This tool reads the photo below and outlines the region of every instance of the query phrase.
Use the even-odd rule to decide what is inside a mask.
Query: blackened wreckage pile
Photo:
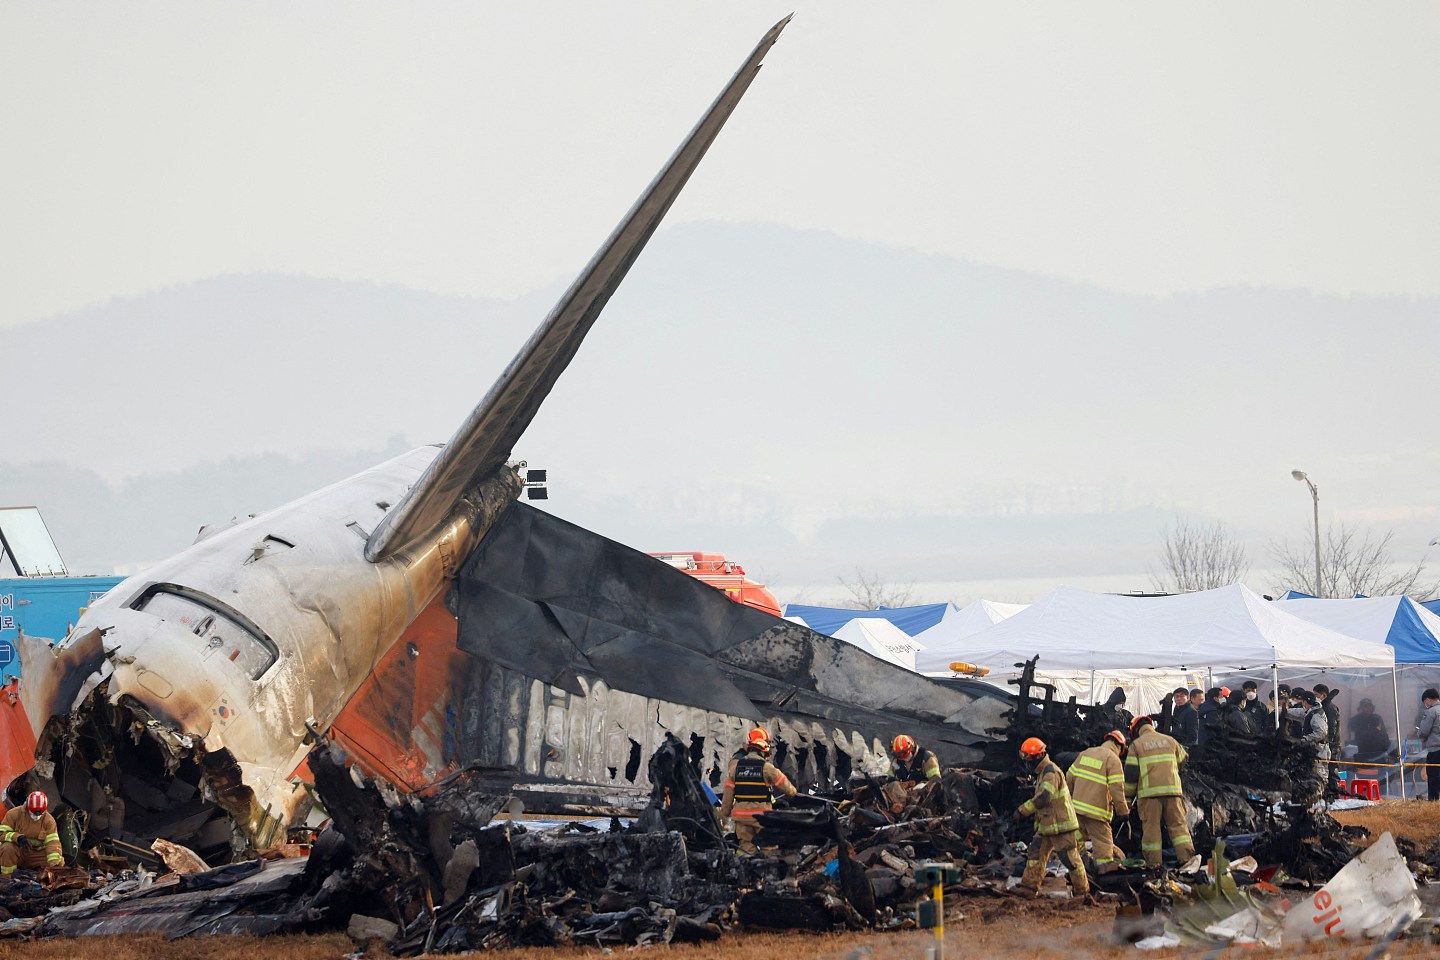
[[[730,926],[815,930],[913,927],[918,903],[930,893],[915,880],[920,865],[940,862],[957,868],[952,893],[1004,895],[1022,868],[1030,827],[1008,817],[1033,788],[1014,772],[992,774],[951,768],[929,783],[905,784],[858,775],[824,795],[800,796],[762,817],[758,841],[772,856],[744,857],[728,846],[692,747],[670,734],[649,761],[650,803],[628,827],[614,817],[606,830],[576,822],[559,831],[530,831],[523,821],[494,819],[511,801],[492,771],[470,768],[417,795],[360,776],[337,746],[321,743],[309,758],[318,798],[334,818],[305,858],[242,861],[202,873],[172,876],[72,872],[49,887],[36,883],[15,884],[0,897],[0,933],[73,935],[159,930],[170,936],[338,929],[382,937],[398,955],[532,945],[690,942],[718,938]],[[1199,850],[1225,836],[1231,856],[1251,855],[1297,885],[1322,884],[1359,851],[1330,817],[1287,802],[1290,793],[1315,790],[1313,752],[1281,733],[1274,737],[1218,739],[1195,751],[1186,775],[1186,793]],[[1118,725],[1113,709],[1059,701],[1028,672],[1022,677],[1008,745],[997,749],[991,764],[1009,767],[1013,743],[1038,734],[1062,763]],[[1100,888],[1147,909],[1166,904],[1166,885],[1139,867],[1096,878]],[[1402,846],[1422,875],[1431,871],[1425,850]],[[1122,847],[1138,847],[1138,831],[1119,831]],[[1266,770],[1264,785],[1245,783],[1247,770]],[[1156,921],[1143,917],[1136,929],[1154,929]]]

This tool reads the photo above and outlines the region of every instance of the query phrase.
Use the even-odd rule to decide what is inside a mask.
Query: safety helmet
[[[39,815],[45,813],[48,808],[48,797],[43,791],[34,791],[28,795],[25,805],[28,812],[34,815]]]
[[[914,755],[917,745],[914,739],[907,735],[902,734],[895,737],[891,746],[891,751],[896,758],[903,761],[908,760]]]
[[[1153,725],[1153,719],[1148,715],[1142,714],[1134,718],[1130,725],[1131,736],[1135,737],[1141,725]]]
[[[1029,737],[1021,744],[1020,751],[1021,757],[1033,758],[1037,758],[1044,755],[1047,751],[1046,744],[1040,739],[1036,737]]]
[[[765,753],[770,752],[770,739],[767,732],[762,728],[756,728],[750,730],[747,740],[748,747],[758,749]]]
[[[1126,736],[1122,731],[1116,730],[1112,730],[1105,735],[1104,740],[1113,740],[1120,748],[1123,753],[1126,749],[1128,744]]]

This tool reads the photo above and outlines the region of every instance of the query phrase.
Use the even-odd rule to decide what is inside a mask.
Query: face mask
[[[1257,691],[1248,691],[1245,696],[1247,701],[1252,701],[1257,699]]]
[[[1217,704],[1221,706],[1225,705],[1227,702],[1227,697],[1221,697],[1217,699]]]
[[[34,821],[39,821],[43,814],[27,811],[31,820]]]

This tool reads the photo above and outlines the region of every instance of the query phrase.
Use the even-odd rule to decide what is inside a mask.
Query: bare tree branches
[[[1293,546],[1289,540],[1269,543],[1269,552],[1278,569],[1277,591],[1282,592],[1292,589],[1318,597],[1347,598],[1360,594],[1368,596],[1389,596],[1405,594],[1421,599],[1431,596],[1440,588],[1440,580],[1425,580],[1426,557],[1409,567],[1397,566],[1391,555],[1392,531],[1376,539],[1368,532],[1361,534],[1342,523],[1327,530],[1321,545],[1320,583],[1316,585],[1313,540],[1308,538]]]
[[[1151,574],[1152,584],[1157,591],[1169,593],[1187,592],[1219,588],[1241,580],[1249,571],[1249,560],[1246,550],[1228,527],[1219,521],[1204,523],[1186,518],[1177,518],[1173,527],[1166,531],[1161,556],[1163,574]]]
[[[884,581],[877,573],[856,567],[853,582],[840,575],[837,579],[850,595],[844,605],[855,609],[874,610],[884,607],[903,607],[911,602],[914,589],[914,581],[904,584],[894,584]]]

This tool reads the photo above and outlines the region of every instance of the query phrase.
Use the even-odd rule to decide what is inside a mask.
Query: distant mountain
[[[1295,291],[1234,289],[1162,299],[1126,296],[1043,277],[774,226],[708,223],[676,227],[655,237],[515,454],[551,471],[554,512],[644,549],[722,549],[788,583],[824,582],[859,565],[908,579],[1081,574],[1140,569],[1154,558],[1159,529],[1176,509],[1229,518],[1252,540],[1304,531],[1309,505],[1287,473],[1301,465],[1321,481],[1324,508],[1396,516],[1397,546],[1422,545],[1440,497],[1440,450],[1424,436],[1434,395],[1440,300],[1322,297]],[[214,278],[0,332],[6,394],[0,502],[41,502],[67,553],[100,565],[152,559],[189,542],[197,525],[277,504],[410,445],[446,439],[550,306],[561,285],[512,303],[445,296],[394,287],[267,275]]]

